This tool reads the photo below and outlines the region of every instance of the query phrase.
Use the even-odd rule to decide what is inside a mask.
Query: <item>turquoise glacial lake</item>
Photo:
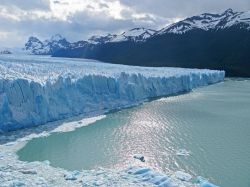
[[[196,176],[199,175],[209,179],[212,182],[222,187],[250,187],[250,79],[227,79],[225,82],[197,89],[192,92],[182,95],[164,98],[145,103],[139,106],[108,114],[105,118],[90,125],[82,127],[72,132],[58,133],[54,133],[47,137],[36,138],[28,142],[25,147],[18,151],[19,160],[30,161],[38,161],[49,160],[52,166],[64,168],[70,170],[94,169],[100,167],[116,169],[124,169],[131,165],[145,165],[155,169],[161,172],[173,172],[181,170]],[[146,163],[133,159],[133,154],[141,154],[145,156]],[[190,152],[190,156],[177,156],[176,152],[181,149],[184,149]]]

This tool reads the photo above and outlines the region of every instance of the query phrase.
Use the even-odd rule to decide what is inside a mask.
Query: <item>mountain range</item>
[[[102,36],[93,36],[86,41],[80,41],[71,43],[58,34],[52,37],[48,40],[42,41],[35,37],[30,37],[28,41],[25,45],[25,50],[32,54],[46,55],[50,55],[58,57],[87,58],[100,60],[104,62],[141,66],[166,66],[175,67],[196,68],[225,69],[228,76],[233,76],[250,77],[250,11],[244,12],[237,12],[229,9],[220,14],[216,14],[206,13],[188,18],[168,26],[158,31],[144,28],[135,28],[124,32],[120,34],[110,34]]]
[[[26,43],[24,49],[30,53],[30,54],[41,55],[52,55],[61,50],[67,50],[93,46],[103,44],[112,43],[127,42],[125,41],[136,42],[142,42],[147,40],[148,38],[153,36],[157,31],[155,30],[143,28],[134,28],[132,29],[127,31],[120,34],[109,34],[105,36],[94,36],[90,37],[87,41],[79,41],[71,43],[69,42],[63,37],[59,34],[57,34],[53,36],[49,39],[44,41],[39,40],[37,37],[31,36]]]

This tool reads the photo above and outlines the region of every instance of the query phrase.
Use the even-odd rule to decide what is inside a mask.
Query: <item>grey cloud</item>
[[[93,6],[89,5],[86,7],[89,9],[95,10],[95,8]]]
[[[128,0],[120,0],[121,3],[132,8],[133,9],[138,12],[145,12],[149,13],[163,17],[169,18],[180,17],[186,17],[207,12],[212,12],[216,13],[221,12],[229,8],[231,8],[237,11],[243,11],[250,10],[250,1],[248,0],[132,0],[134,1]]]
[[[68,16],[67,20],[61,20],[54,18],[43,18],[33,15],[31,10],[41,10],[48,11],[50,7],[49,0],[1,0],[0,11],[2,6],[8,7],[9,14],[14,15],[16,10],[11,7],[15,7],[26,11],[27,15],[25,16],[21,16],[19,21],[12,19],[0,14],[0,46],[12,46],[17,45],[22,46],[29,36],[34,35],[45,39],[58,32],[71,41],[86,39],[91,36],[97,34],[117,33],[136,27],[145,27],[154,29],[158,29],[166,25],[171,23],[172,19],[177,18],[183,18],[206,12],[221,12],[230,7],[235,10],[240,11],[250,10],[250,0],[187,0],[132,0],[120,0],[121,4],[128,7],[121,12],[122,19],[116,19],[111,17],[105,13],[107,7],[105,2],[113,2],[116,0],[106,0],[98,4],[105,9],[101,12],[95,12],[90,6],[88,10],[78,11]],[[67,1],[54,0],[59,7],[58,1],[60,3],[67,3]],[[140,14],[140,17],[135,18],[134,13]],[[6,32],[8,36],[5,36]]]
[[[103,3],[99,3],[99,7],[102,8],[109,8],[109,6],[107,4]]]
[[[55,4],[68,5],[70,3],[67,2],[56,0],[52,2]]]
[[[29,36],[34,35],[39,37],[45,39],[57,33],[59,33],[64,36],[71,41],[86,39],[93,35],[98,34],[104,34],[118,32],[137,26],[138,23],[131,19],[125,20],[118,20],[108,16],[105,16],[104,13],[97,15],[87,11],[82,12],[78,12],[68,17],[68,20],[66,21],[56,19],[36,18],[38,19],[29,18],[33,16],[27,16],[18,21],[9,19],[5,17],[0,17],[0,26],[1,24],[0,32],[8,32],[11,38],[15,38],[16,41],[9,40],[7,41],[3,38],[0,37],[0,42],[2,46],[9,46],[14,45],[23,46],[25,42]]]

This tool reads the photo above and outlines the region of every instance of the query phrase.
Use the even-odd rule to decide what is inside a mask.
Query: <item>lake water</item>
[[[188,94],[155,100],[136,107],[108,114],[106,118],[88,126],[80,128],[72,132],[62,133],[55,133],[50,136],[34,139],[28,142],[26,146],[18,152],[19,160],[32,161],[37,161],[49,160],[53,166],[64,168],[71,170],[92,169],[99,167],[122,169],[126,168],[130,165],[145,165],[153,168],[161,172],[170,172],[180,170],[187,172],[194,175],[200,175],[207,178],[212,182],[223,187],[250,187],[250,80],[229,79],[222,83],[198,89]],[[133,155],[139,153],[145,155],[146,163],[141,163],[133,158]],[[188,156],[177,156],[176,153],[179,149],[185,149],[192,153]]]

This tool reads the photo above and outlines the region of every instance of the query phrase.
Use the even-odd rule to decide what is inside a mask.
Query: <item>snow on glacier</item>
[[[169,95],[189,91],[194,88],[222,81],[224,79],[225,71],[173,68],[154,68],[107,64],[92,60],[80,59],[54,58],[46,56],[18,55],[0,55],[0,132],[10,131],[22,128],[40,125],[49,122],[76,116],[81,114],[98,113],[110,110],[134,105],[142,102],[149,98]]]

